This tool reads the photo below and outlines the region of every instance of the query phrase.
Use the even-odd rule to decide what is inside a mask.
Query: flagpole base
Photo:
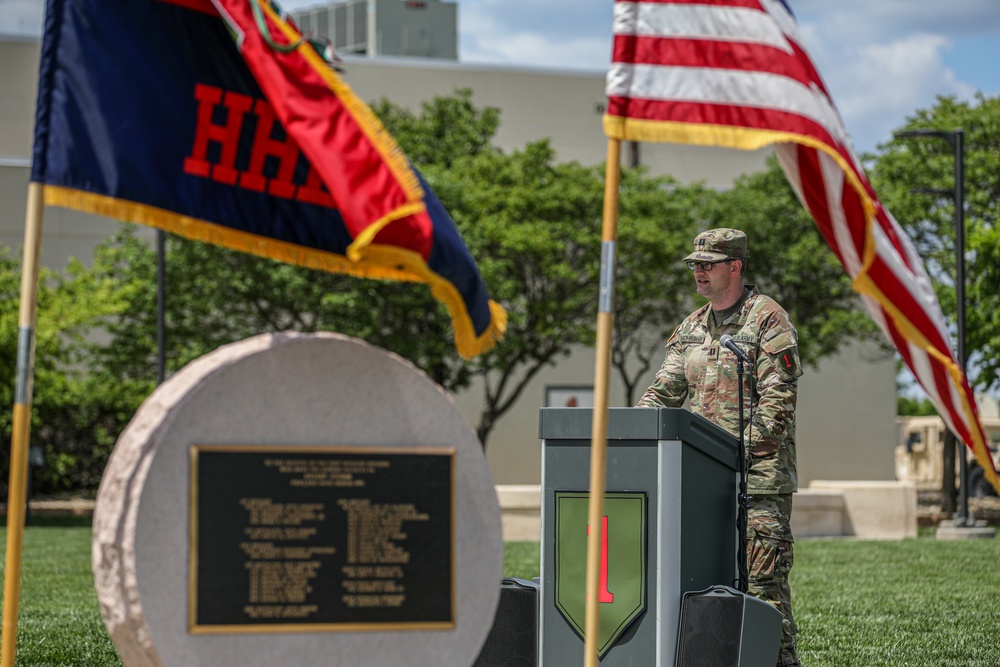
[[[972,521],[973,525],[964,525],[957,519],[943,520],[936,530],[935,535],[938,540],[964,540],[987,539],[994,538],[996,533],[995,528],[986,525],[986,522],[982,520]]]

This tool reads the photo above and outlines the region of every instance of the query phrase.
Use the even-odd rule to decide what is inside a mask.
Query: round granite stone
[[[477,437],[448,395],[407,360],[341,334],[266,334],[227,346],[195,361],[167,380],[143,403],[115,446],[98,494],[93,527],[93,568],[99,601],[108,631],[126,666],[188,667],[332,665],[429,667],[472,665],[489,633],[498,602],[503,556],[500,513],[492,479]],[[451,582],[451,604],[444,621],[424,622],[419,612],[410,623],[369,610],[345,619],[342,608],[335,622],[320,622],[204,625],[195,602],[205,583],[190,575],[209,576],[194,564],[215,556],[197,547],[197,514],[225,524],[227,519],[198,504],[225,495],[227,487],[251,484],[247,478],[196,481],[200,451],[230,454],[265,451],[280,459],[284,451],[320,457],[344,452],[367,461],[391,460],[397,466],[411,454],[446,456],[451,463],[451,556],[418,571],[410,567],[394,592],[407,596],[407,583],[426,577]],[[261,556],[258,545],[242,548],[244,559],[225,571],[227,580],[242,581]],[[338,508],[338,483],[348,492],[349,481],[333,483],[327,511]],[[346,599],[367,584],[338,584],[337,594]],[[407,548],[405,525],[392,539],[404,552]],[[236,599],[227,604],[237,611],[252,601]],[[422,509],[417,501],[404,519],[417,517]],[[383,593],[394,585],[374,582]],[[328,583],[332,571],[319,572]],[[317,605],[326,608],[331,604],[328,597]],[[302,609],[290,603],[278,609]],[[251,495],[268,496],[267,488]],[[421,480],[407,478],[407,487]]]

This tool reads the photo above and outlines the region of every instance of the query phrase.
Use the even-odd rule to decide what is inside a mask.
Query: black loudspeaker
[[[683,594],[675,667],[772,667],[776,664],[780,646],[782,617],[779,611],[771,605],[734,589],[723,586],[715,586],[702,591]]]
[[[536,667],[538,657],[539,583],[522,579],[509,578],[501,581],[500,599],[493,626],[474,667]]]

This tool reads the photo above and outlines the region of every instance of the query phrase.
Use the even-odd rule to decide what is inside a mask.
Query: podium
[[[598,643],[602,667],[633,665],[675,665],[683,594],[721,585],[732,586],[737,578],[737,493],[739,468],[738,441],[723,429],[682,408],[611,408],[608,419],[607,475],[604,520],[607,539],[602,545],[600,599],[602,635]],[[592,409],[580,408],[542,408],[540,414],[539,432],[542,443],[542,487],[541,598],[539,656],[542,667],[583,665],[587,513],[591,450]]]

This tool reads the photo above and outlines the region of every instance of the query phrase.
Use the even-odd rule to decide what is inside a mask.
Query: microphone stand
[[[745,369],[743,359],[737,354],[737,361],[739,414],[739,475],[738,515],[737,520],[739,540],[737,557],[738,579],[737,589],[744,593],[748,592],[747,536],[748,522],[748,509],[751,498],[748,494],[748,473],[747,452],[744,435],[744,394],[743,389]]]

